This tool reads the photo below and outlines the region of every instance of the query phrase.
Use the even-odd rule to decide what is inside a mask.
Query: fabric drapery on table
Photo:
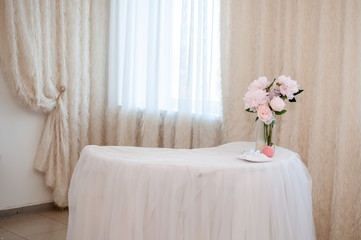
[[[80,159],[74,171],[69,193],[69,213],[68,239],[165,239],[169,240],[174,239],[223,239],[315,239],[314,227],[312,213],[311,180],[307,170],[297,154],[286,149],[278,147],[273,161],[264,163],[250,163],[237,158],[242,152],[254,147],[254,143],[238,142],[211,148],[201,148],[192,150],[125,147],[110,147],[88,146],[82,150]]]

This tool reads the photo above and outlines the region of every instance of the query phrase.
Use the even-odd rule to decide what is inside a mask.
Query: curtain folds
[[[87,144],[102,144],[104,139],[104,116],[106,85],[107,31],[109,6],[104,1],[72,1],[68,0],[56,1],[47,0],[37,1],[10,1],[5,0],[0,2],[0,47],[1,51],[0,62],[2,70],[13,91],[24,103],[35,111],[43,112],[48,114],[46,122],[34,164],[35,168],[45,173],[46,184],[52,188],[54,201],[60,206],[67,206],[67,193],[71,175],[79,156],[81,149]]]
[[[280,0],[272,1],[256,0],[236,1],[222,1],[222,25],[221,29],[222,43],[222,82],[224,129],[223,134],[225,142],[244,140],[253,141],[255,134],[254,117],[244,111],[242,99],[250,82],[260,76],[266,76],[271,79],[282,74],[288,75],[297,81],[304,91],[295,104],[288,104],[287,108],[288,112],[277,119],[276,143],[299,153],[307,165],[313,180],[313,205],[317,239],[361,239],[361,119],[361,69],[361,2],[356,0],[336,1],[294,1]]]
[[[118,1],[111,1],[109,75],[109,102],[113,105],[121,105],[123,109],[146,109],[146,111],[154,111],[158,110],[179,112],[185,115],[197,114],[206,117],[220,117],[221,113],[220,52],[220,15],[219,0],[205,1],[174,0],[164,1],[125,0]]]
[[[109,54],[109,108],[108,123],[111,127],[107,132],[107,144],[146,146],[153,147],[166,147],[185,148],[215,146],[221,143],[221,95],[219,46],[220,42],[220,9],[218,0],[206,1],[192,1],[186,0],[176,1],[112,0],[111,4]]]
[[[107,123],[106,132],[106,145],[138,146],[153,147],[182,148],[191,148],[216,146],[221,144],[222,120],[218,118],[211,119],[197,115],[193,115],[161,111],[127,110],[122,110],[120,107],[108,109],[106,119]]]
[[[67,191],[71,175],[83,147],[87,144],[124,145],[185,148],[213,146],[232,141],[254,141],[254,118],[243,110],[243,98],[250,82],[260,76],[271,78],[284,74],[289,75],[298,82],[304,91],[295,104],[288,104],[288,113],[277,119],[276,144],[299,153],[307,165],[313,180],[313,209],[318,239],[361,239],[361,233],[361,80],[361,2],[356,0],[334,1],[291,1],[283,0],[267,1],[261,0],[221,1],[221,32],[222,90],[223,119],[210,119],[203,116],[152,110],[147,111],[133,110],[117,107],[107,108],[107,78],[109,2],[100,0],[86,1],[59,0],[22,1],[2,0],[0,4],[0,65],[13,91],[24,103],[35,111],[49,113],[34,165],[39,170],[45,172],[46,183],[54,189],[54,201],[60,206],[67,206]],[[67,90],[59,96],[62,85]]]

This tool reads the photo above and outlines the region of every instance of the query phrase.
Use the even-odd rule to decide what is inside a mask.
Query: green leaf
[[[258,116],[257,115],[255,122],[256,121],[260,118]]]
[[[288,97],[285,96],[281,96],[281,99],[284,100]]]
[[[287,110],[283,110],[279,112],[275,111],[276,116],[277,115],[281,115],[287,112]]]
[[[251,108],[249,108],[245,110],[248,112],[253,113],[255,113],[249,109]]]
[[[289,102],[296,102],[296,99],[294,98],[292,99],[290,99]]]
[[[295,96],[303,92],[305,90],[301,90],[301,89],[296,93],[293,95]]]

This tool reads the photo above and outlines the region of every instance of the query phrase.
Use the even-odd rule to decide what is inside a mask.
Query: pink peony
[[[245,101],[245,108],[248,109],[248,108],[252,110],[250,111],[255,111],[258,107],[259,106],[263,104],[268,103],[269,101],[268,93],[264,90],[249,90],[245,95],[244,99]]]
[[[282,75],[283,76],[279,76],[276,82],[276,86],[277,86],[276,92],[280,91],[281,95],[286,96],[288,100],[295,98],[293,94],[298,92],[299,91],[298,87],[297,82],[293,80],[289,77]],[[278,86],[279,85],[281,86]]]
[[[269,107],[268,104],[262,104],[264,105],[260,105],[257,109],[257,115],[259,119],[263,122],[268,125],[274,120],[274,115],[272,111]]]
[[[276,96],[277,97],[273,97],[270,103],[271,108],[275,111],[279,112],[283,110],[284,109],[286,104],[285,103],[280,97]]]
[[[266,77],[260,77],[256,80],[255,80],[249,85],[248,90],[263,90],[267,88],[271,83],[268,81]]]
[[[278,96],[280,95],[276,93],[274,89],[274,87],[273,87],[269,90],[268,94],[269,92],[269,98],[272,99],[276,96]]]

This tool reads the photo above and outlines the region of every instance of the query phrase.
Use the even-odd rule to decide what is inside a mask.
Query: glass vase
[[[274,120],[268,125],[258,119],[256,122],[256,151],[259,150],[262,152],[262,150],[265,146],[269,146],[273,148],[273,153],[275,150],[275,143],[274,145],[275,134],[276,120]]]

